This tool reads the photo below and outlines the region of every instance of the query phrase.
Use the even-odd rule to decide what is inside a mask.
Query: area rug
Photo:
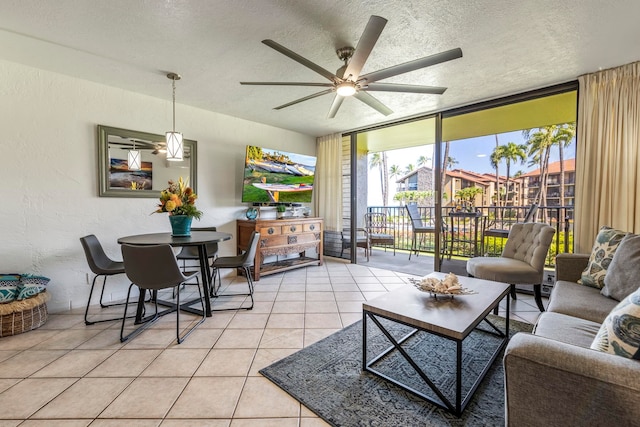
[[[460,418],[376,376],[362,370],[362,320],[261,370],[262,374],[331,425],[343,427],[360,426],[393,427],[404,426],[504,426],[504,401],[502,353],[496,359]],[[447,397],[453,397],[455,380],[451,374],[455,369],[455,344],[451,341],[420,331],[402,345],[416,361],[429,361],[430,368],[422,367],[430,378],[444,390]],[[497,345],[498,338],[486,332],[491,329],[483,322],[478,330],[474,330],[463,343],[462,382],[463,397]],[[435,396],[419,379],[412,367],[395,351],[379,362],[376,369],[402,379],[423,393]],[[379,354],[390,344],[373,323],[367,322],[369,356]],[[396,339],[411,330],[405,326],[393,323],[384,323]],[[510,320],[510,333],[531,332],[532,325]],[[504,331],[504,319],[490,314],[488,319]]]

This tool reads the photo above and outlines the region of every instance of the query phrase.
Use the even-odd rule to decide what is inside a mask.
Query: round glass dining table
[[[205,312],[207,317],[211,317],[211,303],[208,297],[212,285],[210,272],[208,263],[207,244],[223,242],[232,239],[232,234],[215,231],[201,231],[191,230],[191,236],[172,236],[170,232],[133,235],[122,237],[117,240],[119,244],[142,245],[153,245],[168,244],[173,247],[194,246],[198,248],[199,260],[200,268],[203,279],[203,290],[205,293]],[[202,314],[200,310],[189,307],[182,308],[197,314]],[[176,304],[169,302],[158,301],[158,303],[168,306],[172,306]],[[190,303],[180,304],[185,306]]]

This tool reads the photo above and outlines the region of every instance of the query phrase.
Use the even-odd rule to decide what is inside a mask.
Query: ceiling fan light
[[[171,132],[166,132],[167,154],[167,160],[172,161],[183,161],[183,138],[182,134],[178,132],[173,131]]]
[[[354,83],[352,82],[344,82],[340,84],[337,87],[336,91],[338,95],[343,96],[351,96],[355,94],[356,92],[356,87]]]
[[[136,150],[129,150],[128,153],[128,170],[133,171],[137,171],[141,169],[141,163],[140,152]]]

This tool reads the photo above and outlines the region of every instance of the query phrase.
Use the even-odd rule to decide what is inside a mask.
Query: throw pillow
[[[18,287],[18,291],[17,300],[21,300],[32,297],[46,290],[46,286],[50,280],[49,278],[43,276],[27,275],[21,275]]]
[[[634,291],[639,288],[640,284],[637,279],[640,275],[640,235],[633,234],[629,234],[622,239],[618,247],[606,273],[604,280],[604,286],[601,291],[602,295],[621,301]]]
[[[18,290],[20,275],[8,274],[0,275],[0,303],[7,303],[11,302],[15,300],[18,294]]]
[[[620,302],[609,314],[600,328],[591,346],[591,349],[628,358],[636,359],[640,359],[640,288]]]
[[[578,283],[588,286],[600,289],[604,288],[604,279],[606,272],[621,241],[627,233],[607,226],[602,226],[598,234],[590,256],[588,264],[585,270],[584,270]]]

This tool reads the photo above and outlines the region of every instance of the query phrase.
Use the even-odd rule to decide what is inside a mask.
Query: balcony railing
[[[480,255],[499,256],[506,242],[505,238],[484,236],[484,229],[500,229],[509,230],[513,224],[523,221],[530,207],[524,206],[498,207],[494,206],[481,206],[473,208],[478,215],[450,216],[454,208],[443,208],[444,231],[441,237],[441,248],[446,248],[445,256],[468,257]],[[556,231],[547,258],[546,266],[553,266],[556,254],[560,253],[573,252],[573,228],[574,206],[540,206],[533,221],[549,223]],[[386,214],[390,233],[394,235],[395,250],[410,250],[413,238],[411,223],[404,206],[369,206],[367,212],[381,212]],[[420,234],[418,240],[423,239],[419,247],[421,251],[433,253],[435,248],[435,234]],[[435,225],[435,206],[418,207],[423,223],[430,225]]]

